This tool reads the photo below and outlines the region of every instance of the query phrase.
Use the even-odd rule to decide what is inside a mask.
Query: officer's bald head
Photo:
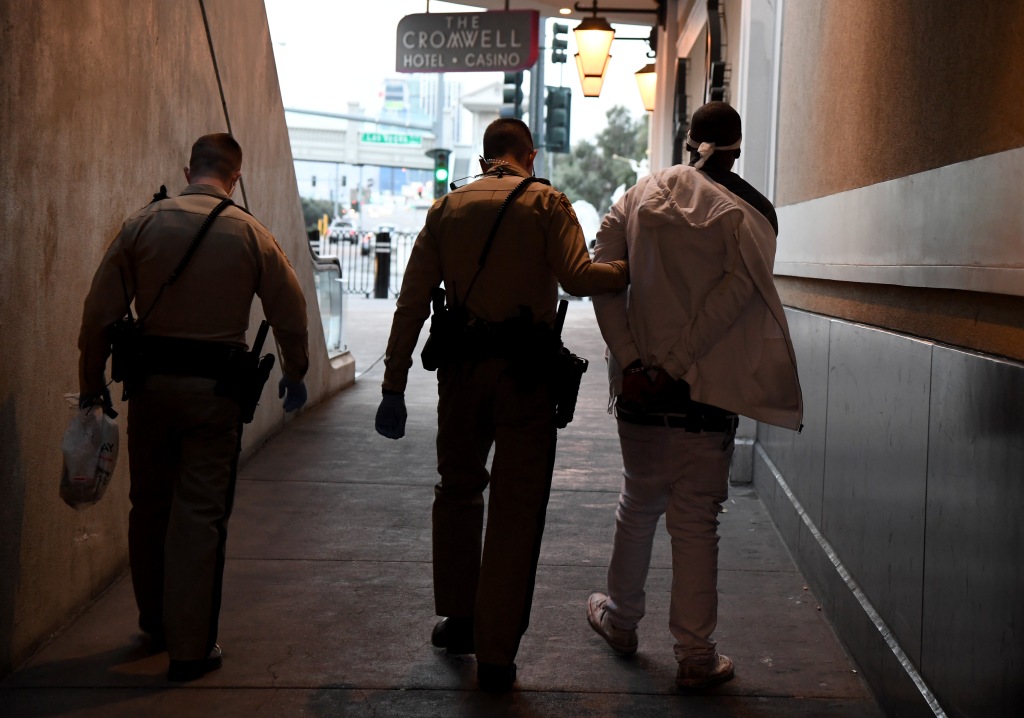
[[[485,131],[483,141],[483,150],[486,160],[501,159],[512,159],[525,168],[532,159],[534,148],[532,134],[528,126],[520,120],[513,118],[499,118],[491,123]]]
[[[189,169],[193,177],[217,178],[226,183],[230,183],[235,175],[240,171],[242,162],[242,151],[240,146],[234,138],[228,133],[215,133],[202,136],[193,144],[189,163]]]

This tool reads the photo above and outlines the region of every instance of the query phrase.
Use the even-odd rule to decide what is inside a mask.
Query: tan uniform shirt
[[[144,324],[143,334],[244,345],[253,296],[259,296],[280,347],[283,372],[292,380],[302,379],[308,368],[307,318],[304,295],[289,261],[271,233],[243,209],[231,205],[217,217],[176,283],[166,288]],[[126,314],[127,302],[135,300],[136,316],[143,316],[150,309],[162,284],[176,267],[206,216],[227,194],[210,185],[190,185],[177,197],[155,202],[127,219],[99,265],[85,303],[79,340],[80,358],[80,390],[83,396],[98,394],[104,388],[103,373],[110,350],[108,331],[111,325]]]
[[[495,322],[520,316],[520,306],[529,307],[536,320],[554,324],[559,283],[570,294],[581,296],[624,289],[629,280],[625,261],[595,264],[590,261],[582,231],[566,196],[547,185],[533,182],[509,207],[501,223],[485,265],[469,297],[465,296],[478,266],[479,257],[503,200],[528,175],[519,168],[506,165],[491,171],[482,178],[439,199],[428,212],[425,225],[416,240],[405,273],[386,353],[383,389],[403,393],[421,326],[430,314],[430,291],[444,282],[449,305],[464,304],[472,316]]]

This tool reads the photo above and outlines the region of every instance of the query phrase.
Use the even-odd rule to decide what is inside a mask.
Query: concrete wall
[[[4,364],[0,378],[0,673],[7,672],[125,569],[128,467],[123,454],[107,496],[98,505],[77,513],[59,500],[60,439],[70,414],[62,395],[77,391],[77,337],[83,300],[97,262],[125,216],[146,203],[161,183],[174,193],[186,185],[182,173],[193,140],[203,133],[232,130],[244,149],[243,192],[235,195],[273,231],[296,267],[309,303],[312,366],[308,381],[312,403],[352,381],[355,372],[349,356],[332,363],[327,359],[267,24],[262,4],[237,0],[142,1],[130,0],[54,0],[28,4],[0,1],[0,66],[3,70],[0,116],[3,156],[0,166],[0,222],[5,236],[0,245],[0,326],[3,330]],[[246,451],[251,451],[286,420],[270,387],[254,423],[245,430]],[[251,324],[253,334],[263,311],[256,301]]]

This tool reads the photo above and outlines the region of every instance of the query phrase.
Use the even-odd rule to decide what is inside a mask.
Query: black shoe
[[[485,691],[497,693],[511,691],[516,679],[516,664],[507,665],[483,663],[478,663],[477,675],[480,688]]]
[[[444,648],[448,654],[471,654],[475,652],[473,629],[473,619],[465,617],[451,617],[443,619],[436,624],[432,632],[431,642],[435,647]]]
[[[181,682],[195,680],[209,673],[222,667],[222,652],[220,646],[215,644],[208,657],[204,659],[183,661],[171,660],[167,677],[169,681]]]
[[[142,635],[142,642],[145,647],[154,653],[160,653],[167,650],[166,638],[162,631],[154,632],[146,632],[144,631]]]
[[[143,634],[142,640],[146,647],[156,652],[160,652],[165,651],[167,647],[165,634],[162,625],[159,621],[145,621],[140,618],[139,623],[139,627]]]

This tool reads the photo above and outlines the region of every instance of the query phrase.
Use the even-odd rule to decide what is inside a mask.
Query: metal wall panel
[[[1024,366],[944,347],[935,347],[933,363],[924,588],[922,671],[930,684],[941,687],[942,696],[955,715],[1013,715],[1024,702],[1024,540],[1020,511],[1024,504]]]
[[[798,532],[797,525],[799,521],[788,499],[778,486],[773,473],[768,468],[756,448],[752,455],[753,483],[758,496],[765,505],[785,544],[791,555],[796,563],[797,536]]]
[[[924,678],[950,716],[1012,715],[1024,701],[1024,524],[1018,513],[1024,502],[1024,366],[810,313],[787,310],[798,358],[805,401],[805,431],[800,435],[765,425],[758,426],[758,442]],[[755,450],[753,471],[756,488],[826,612],[883,702],[893,714],[929,715],[923,698],[796,512],[761,453]]]
[[[1021,252],[1021,238],[1024,234],[1024,205],[1017,201],[1024,147],[994,154],[778,208],[780,235],[786,238],[779,246],[774,268],[777,274],[847,281],[979,291],[1024,296],[1024,256]],[[961,192],[963,185],[986,187],[986,192]],[[911,236],[916,241],[900,241]]]
[[[819,523],[821,515],[821,488],[825,451],[825,434],[828,387],[830,318],[802,311],[786,309],[786,314],[795,349],[804,403],[804,429],[799,433],[765,424],[758,425],[758,439],[815,522]]]
[[[931,344],[871,328],[835,320],[831,324],[826,450],[821,530],[911,659],[916,663],[920,660],[921,602],[924,548],[926,473],[930,382]]]
[[[764,424],[758,424],[758,440],[815,524],[820,526],[825,448],[825,435],[828,389],[828,357],[830,318],[802,311],[787,309],[787,318],[796,353],[804,404],[804,427],[801,433]],[[754,476],[758,492],[769,507],[781,535],[811,584],[820,589],[828,577],[817,573],[818,563],[812,560],[822,549],[805,528],[801,519],[794,511],[790,500],[777,485],[774,477],[755,452]],[[830,563],[827,569],[835,573]]]

